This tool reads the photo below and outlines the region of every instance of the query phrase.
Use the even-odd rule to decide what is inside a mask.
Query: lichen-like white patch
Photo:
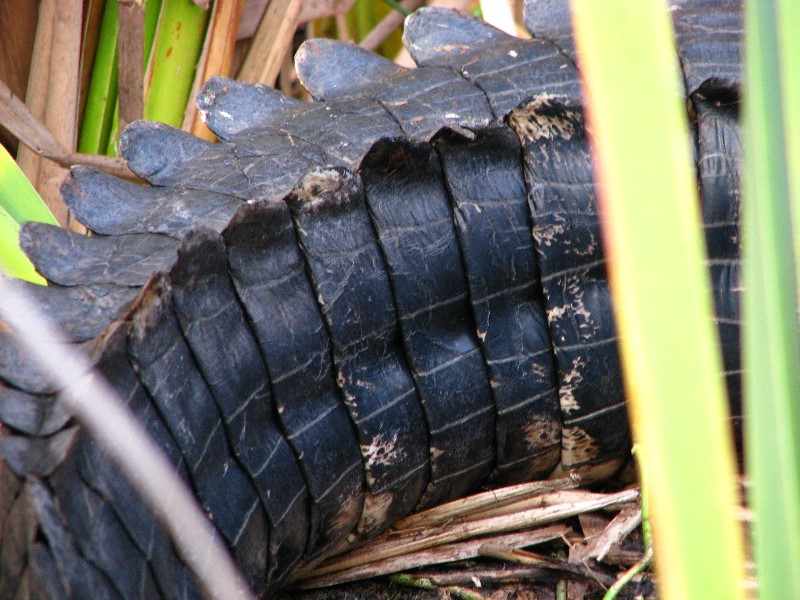
[[[575,396],[575,391],[584,379],[581,369],[587,365],[581,357],[575,357],[572,362],[572,366],[570,370],[563,375],[559,389],[559,400],[562,411],[568,414],[581,408],[579,403]]]
[[[217,114],[222,117],[226,119],[233,120],[233,116],[229,113],[225,111],[217,111]]]
[[[345,533],[350,531],[352,524],[357,521],[362,505],[360,494],[355,494],[341,499],[341,509],[332,521],[330,526],[332,531]]]
[[[589,243],[584,246],[582,245],[571,245],[570,251],[575,255],[584,257],[591,256],[595,254],[597,249],[597,240],[594,235],[595,234],[590,234],[590,239]]]
[[[518,54],[515,50],[511,50],[507,53],[510,57],[515,58],[519,55]]]
[[[377,495],[367,494],[365,497],[361,518],[358,524],[357,530],[360,536],[368,536],[385,529],[388,524],[388,513],[394,499],[394,494],[390,492],[385,492]]]
[[[569,305],[564,305],[562,306],[554,307],[550,307],[546,309],[547,320],[549,325],[553,325],[553,322],[561,318],[566,314],[567,314],[570,308]]]
[[[359,406],[356,401],[356,397],[345,388],[343,388],[344,401],[347,406],[350,410],[352,418],[357,420],[359,417]]]
[[[579,464],[584,462],[588,462],[598,457],[600,452],[600,447],[597,441],[584,430],[578,426],[564,427],[562,431],[562,446],[565,464]]]
[[[356,189],[356,184],[352,182],[348,185],[338,170],[330,168],[319,168],[311,171],[302,179],[300,185],[296,187],[293,193],[302,203],[302,210],[306,212],[313,212],[327,205],[344,203]]]
[[[566,229],[565,225],[562,223],[549,223],[542,225],[538,225],[533,228],[533,236],[538,246],[551,246],[559,237],[565,233]]]
[[[392,465],[403,456],[403,449],[398,447],[397,440],[397,433],[395,433],[389,438],[379,435],[368,445],[361,445],[361,453],[365,460],[365,465],[368,481],[372,485],[375,482],[370,480],[372,469],[377,465]]]
[[[561,440],[561,425],[560,421],[553,419],[548,419],[536,418],[524,426],[524,439],[528,448],[532,450],[536,450],[550,446],[558,445]]]
[[[542,381],[546,381],[550,379],[551,373],[550,367],[542,364],[536,363],[532,363],[530,366],[529,372],[534,375],[537,379]]]
[[[574,328],[584,342],[591,342],[598,329],[591,312],[585,306],[585,289],[587,278],[585,272],[566,275],[561,283],[564,292],[563,296],[571,300],[560,306],[550,306],[546,311],[548,322],[551,326],[560,319],[567,319],[570,323],[569,327]],[[563,338],[556,341],[563,344]]]
[[[458,114],[454,113],[446,113],[444,116],[444,118],[449,119],[459,119],[460,117]]]
[[[184,419],[180,419],[177,424],[176,427],[181,437],[191,444],[195,444],[195,439],[192,428],[188,422]]]
[[[523,142],[535,142],[542,139],[552,140],[558,138],[569,140],[575,133],[578,127],[582,125],[582,118],[578,111],[568,109],[560,104],[558,97],[551,94],[541,94],[513,110],[507,117],[508,123],[517,134]]]

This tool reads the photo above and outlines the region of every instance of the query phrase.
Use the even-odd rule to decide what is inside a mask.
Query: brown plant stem
[[[238,79],[247,82],[273,86],[280,71],[284,56],[289,52],[304,0],[271,0],[263,16],[253,39],[252,44],[238,75]]]
[[[216,0],[212,10],[202,53],[198,65],[190,97],[195,98],[204,82],[214,75],[230,76],[231,69],[236,41],[236,36],[242,11],[243,0]],[[211,141],[216,139],[213,133],[205,126],[194,102],[190,102],[187,106],[183,124],[183,129],[198,137]]]
[[[53,29],[55,22],[55,12],[58,0],[42,0],[39,9],[39,14],[29,75],[25,103],[32,115],[41,122],[44,118],[50,67],[50,59],[53,37]],[[33,186],[38,189],[39,170],[42,159],[36,152],[23,145],[19,149],[17,155],[17,163]]]

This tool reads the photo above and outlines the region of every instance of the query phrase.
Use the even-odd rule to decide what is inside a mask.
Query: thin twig
[[[44,152],[42,156],[49,159],[63,167],[68,168],[78,165],[91,167],[118,177],[139,183],[145,183],[137,175],[132,172],[123,159],[116,157],[90,154],[76,153],[69,153],[61,155],[50,155]]]
[[[16,136],[28,151],[39,157],[47,158],[62,167],[68,168],[74,165],[86,165],[134,181],[141,181],[127,166],[122,159],[96,155],[70,152],[62,145],[42,122],[33,115],[26,105],[18,98],[0,81],[0,124],[4,126]]]
[[[446,593],[452,597],[459,598],[463,600],[488,600],[485,596],[471,590],[455,586],[450,586],[441,588],[425,578],[411,575],[397,575],[390,578],[393,583],[421,589],[438,591]]]
[[[591,559],[602,561],[613,545],[618,543],[630,534],[642,521],[641,509],[636,506],[621,510],[599,535],[593,537],[583,546],[576,548],[574,560],[580,562]]]
[[[567,525],[558,524],[535,530],[484,538],[474,539],[409,553],[383,560],[378,560],[359,566],[325,575],[317,576],[315,571],[305,574],[295,585],[300,588],[314,588],[323,587],[380,576],[421,567],[453,562],[478,557],[481,547],[488,543],[499,544],[516,547],[531,546],[558,539],[570,530]]]
[[[604,596],[603,600],[615,600],[620,591],[634,579],[639,574],[645,571],[651,564],[653,557],[653,552],[652,547],[648,547],[646,552],[641,561],[629,569],[609,588]]]
[[[444,504],[409,516],[401,520],[395,525],[396,529],[424,528],[445,524],[490,508],[494,509],[508,505],[521,499],[537,496],[547,493],[576,488],[575,482],[570,479],[554,479],[520,484],[480,493]]]
[[[49,130],[31,111],[20,98],[14,95],[4,83],[0,80],[0,125],[5,127],[25,145],[37,154],[47,153],[52,154],[64,154],[68,152]]]
[[[582,564],[576,564],[561,560],[539,555],[528,551],[494,544],[484,544],[480,550],[480,556],[494,558],[523,565],[536,566],[546,569],[570,574],[599,582],[604,588],[613,585],[614,579],[602,573],[597,572]]]
[[[597,494],[586,492],[582,501],[566,503],[562,505],[531,509],[514,514],[449,525],[428,529],[415,528],[407,531],[391,531],[365,546],[344,556],[336,557],[324,564],[317,567],[316,574],[323,575],[363,565],[368,563],[471,538],[477,536],[509,532],[552,523],[588,511],[601,509],[610,505],[634,500],[638,498],[638,490],[633,489],[609,494]]]

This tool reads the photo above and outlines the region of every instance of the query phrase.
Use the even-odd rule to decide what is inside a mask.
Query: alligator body
[[[272,594],[299,563],[322,555],[349,536],[371,536],[408,513],[485,487],[573,473],[587,482],[607,477],[627,461],[629,434],[578,79],[565,2],[533,2],[525,10],[534,40],[514,39],[471,17],[444,10],[420,10],[406,22],[405,42],[420,68],[408,70],[344,43],[309,40],[296,56],[298,75],[317,101],[303,104],[268,88],[219,79],[209,81],[197,101],[220,142],[214,145],[156,123],[136,122],[124,132],[121,153],[148,187],[77,167],[62,189],[73,214],[98,235],[88,238],[42,224],[25,224],[20,243],[52,286],[31,289],[119,392],[196,494],[254,589]],[[145,505],[89,435],[62,411],[47,380],[3,338],[0,348],[1,493],[0,598],[197,598],[199,589]],[[693,132],[713,284],[732,404],[738,408],[739,32],[739,8],[733,1],[679,0],[672,7]]]

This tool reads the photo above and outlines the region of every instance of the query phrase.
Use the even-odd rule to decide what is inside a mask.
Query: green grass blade
[[[6,275],[41,284],[47,283],[37,272],[18,244],[20,224],[26,221],[38,221],[58,226],[55,218],[4,146],[0,145],[0,272]]]
[[[356,0],[348,16],[351,21],[351,30],[355,31],[356,40],[361,40],[368,34],[379,20],[377,14],[375,1],[369,0]]]
[[[751,480],[750,502],[754,510],[753,547],[761,600],[800,599],[800,471],[800,392],[796,281],[793,261],[788,161],[784,118],[787,109],[782,92],[781,67],[797,69],[797,56],[784,55],[783,65],[776,41],[779,35],[777,4],[774,0],[748,0],[745,4],[746,44],[746,90],[743,115],[745,159],[743,178],[744,195],[743,226],[745,292],[743,296],[744,338],[744,374],[747,470]]]
[[[118,153],[117,151],[117,147],[119,140],[119,102],[117,98],[114,106],[114,110],[112,118],[111,127],[105,149],[98,153],[108,155],[106,156],[116,157]]]
[[[649,476],[649,505],[661,599],[744,599],[744,559],[742,531],[735,517],[736,485],[733,451],[716,330],[713,325],[710,285],[704,263],[705,248],[701,232],[696,177],[690,155],[688,126],[666,0],[574,0],[575,29],[585,86],[604,218],[604,238],[620,336],[633,432],[637,443],[642,446]]]
[[[800,232],[800,60],[800,33],[797,29],[797,24],[800,17],[800,2],[796,0],[778,0],[778,34],[780,57],[782,64],[782,99],[784,106],[784,131],[787,155],[790,201],[792,205],[794,231]],[[800,235],[794,237],[796,278],[800,286]]]
[[[55,217],[25,176],[4,146],[0,145],[0,207],[19,224],[28,221],[37,221],[57,225]]]
[[[8,212],[0,207],[0,273],[7,276],[45,285],[46,281],[35,270],[31,262],[21,249],[18,243],[20,225]]]
[[[145,83],[147,90],[145,98],[144,115],[146,119],[161,121],[176,127],[181,127],[193,82],[196,65],[202,49],[208,17],[208,13],[188,0],[163,0],[158,27],[156,32],[154,45],[150,59],[149,78]]]
[[[144,62],[146,67],[152,50],[162,5],[162,0],[145,0],[144,49]]]
[[[118,80],[118,47],[117,42],[119,27],[119,13],[118,0],[108,0],[105,5],[91,79],[78,146],[79,152],[91,154],[104,154],[107,146],[112,125],[117,96]]]

